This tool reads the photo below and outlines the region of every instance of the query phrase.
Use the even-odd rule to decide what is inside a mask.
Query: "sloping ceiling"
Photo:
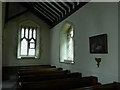
[[[51,29],[53,27],[66,18],[80,8],[86,4],[88,2],[19,2],[21,3],[14,2],[10,2],[6,4],[6,11],[7,15],[6,17],[6,21],[8,21],[21,15],[29,11],[33,13],[49,25]],[[18,7],[19,8],[14,8],[14,6]],[[16,10],[16,13],[13,13],[15,12]],[[14,12],[12,12],[13,10]]]

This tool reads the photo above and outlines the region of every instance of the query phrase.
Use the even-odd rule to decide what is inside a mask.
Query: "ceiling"
[[[33,13],[45,22],[50,26],[51,29],[53,27],[69,16],[77,10],[86,4],[88,2],[24,2],[16,3],[12,3],[8,2],[6,6],[7,6],[6,13],[11,13],[10,10],[12,9],[14,11],[11,7],[13,7],[15,9],[14,5],[15,7],[15,5],[20,7],[21,4],[22,8],[21,6],[22,10],[24,11],[20,11],[21,9],[19,11],[16,7],[16,11],[19,12],[16,14],[12,13],[14,14],[10,17],[8,14],[7,18],[7,22],[8,21],[21,15],[29,11]]]

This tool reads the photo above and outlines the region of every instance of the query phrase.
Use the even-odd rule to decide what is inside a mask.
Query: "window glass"
[[[34,28],[33,34],[33,38],[36,39],[36,30]]]
[[[67,59],[69,60],[73,60],[73,30],[70,29],[69,33],[68,31],[67,34]]]
[[[34,43],[34,40],[32,39],[31,38],[30,43]]]
[[[20,31],[20,41],[19,39],[20,43],[19,41],[20,46],[20,50],[19,48],[20,52],[19,57],[32,57],[30,56],[35,57],[36,55],[36,42],[35,44],[36,40],[36,29],[26,27],[22,27]]]
[[[61,31],[60,34],[60,62],[71,63],[75,62],[74,61],[74,30],[72,25],[67,23],[66,25],[65,23],[65,25]]]
[[[27,55],[28,43],[26,40],[27,39],[23,39],[21,42],[21,55]]]
[[[28,28],[26,28],[25,31],[25,37],[28,38]]]
[[[22,28],[21,33],[21,38],[25,37],[24,36],[24,28]]]
[[[29,33],[29,39],[32,38],[32,28],[30,28]]]
[[[29,49],[29,54],[30,56],[34,56],[35,54],[35,49]]]
[[[30,48],[35,48],[35,44],[34,43],[30,43]]]

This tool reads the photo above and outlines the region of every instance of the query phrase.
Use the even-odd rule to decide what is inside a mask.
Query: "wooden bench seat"
[[[101,85],[93,86],[81,88],[71,89],[72,90],[120,90],[120,83],[116,82],[112,83],[106,84]]]
[[[39,74],[35,75],[37,74],[33,75],[29,75],[19,76],[18,81],[21,82],[31,82],[42,81],[46,80],[59,79],[66,78],[79,77],[83,77],[80,75],[82,74],[77,72],[75,73],[59,73],[45,74],[41,74],[37,75]]]
[[[20,76],[29,75],[33,75],[38,74],[38,75],[42,74],[46,74],[59,73],[69,73],[71,71],[67,70],[50,70],[46,71],[42,70],[44,71],[31,71],[25,72],[27,71],[18,72],[19,77]]]
[[[31,68],[25,68],[19,69],[19,72],[24,72],[37,71],[51,71],[58,70],[62,70],[62,68],[54,68],[42,67],[35,67]]]
[[[25,69],[26,69],[39,68],[56,68],[56,66],[46,65],[36,65],[32,66],[21,66],[20,65],[19,70],[22,69],[20,70]]]
[[[98,83],[97,77],[89,76],[91,77],[84,77],[80,78],[82,77],[72,78],[62,79],[52,80],[46,81],[36,82],[22,83],[18,86],[17,90],[28,90],[32,89],[37,90],[69,90],[69,89],[82,87],[91,86],[97,83]]]
[[[11,77],[12,76],[14,75],[16,77],[17,76],[17,72],[21,70],[19,69],[24,69],[37,68],[57,68],[55,66],[47,65],[31,65],[29,66],[2,66],[2,80],[4,81],[5,80],[9,80]]]

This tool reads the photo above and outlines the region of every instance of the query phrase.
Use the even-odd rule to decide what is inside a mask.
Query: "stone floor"
[[[2,90],[16,90],[17,78],[15,75],[12,75],[8,78],[10,79],[4,80],[2,82]]]

